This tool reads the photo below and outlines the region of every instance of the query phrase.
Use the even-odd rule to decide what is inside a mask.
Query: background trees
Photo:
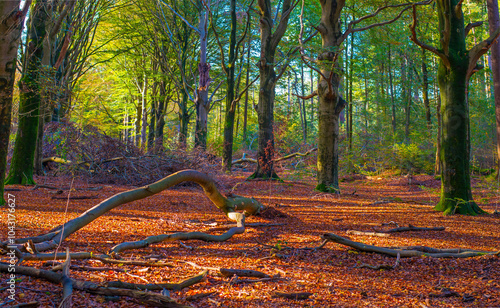
[[[156,153],[201,148],[201,152],[222,156],[224,169],[231,171],[232,159],[245,153],[258,161],[254,177],[275,177],[275,158],[294,152],[304,152],[317,146],[320,168],[315,167],[311,159],[299,169],[318,176],[323,186],[338,189],[334,168],[337,155],[340,163],[338,174],[354,173],[377,174],[390,170],[411,174],[417,172],[434,173],[436,153],[441,162],[448,149],[441,150],[448,127],[442,130],[438,105],[447,106],[437,79],[440,60],[426,49],[410,42],[408,27],[414,18],[404,1],[393,1],[386,7],[376,1],[363,2],[335,1],[304,2],[304,15],[296,7],[301,1],[216,2],[203,0],[192,2],[171,0],[125,1],[92,0],[83,5],[79,1],[58,1],[59,7],[50,9],[44,24],[51,34],[41,44],[44,53],[38,56],[49,69],[39,90],[28,92],[41,97],[43,116],[30,118],[39,121],[37,141],[51,139],[54,135],[43,137],[43,122],[54,120],[73,121],[83,128],[87,125],[98,126],[105,134],[141,151]],[[467,135],[472,143],[464,161],[474,172],[494,166],[495,123],[491,115],[494,109],[490,65],[486,57],[478,57],[479,64],[486,68],[470,78],[467,104],[471,119]],[[438,15],[437,2],[418,8],[418,38],[430,46],[440,45],[439,23],[433,22]],[[487,19],[487,8],[484,3],[460,2],[464,7],[463,16],[465,24]],[[486,27],[471,27],[463,45],[469,50],[486,36]],[[332,6],[333,26],[315,36],[309,37],[318,26],[327,5]],[[20,104],[19,121],[14,123],[17,131],[24,131],[24,104]],[[333,117],[325,117],[324,106],[338,106]],[[31,178],[25,169],[10,173],[22,183],[22,173]],[[18,150],[10,164],[14,171],[20,156]],[[327,147],[338,148],[335,155],[323,155]],[[307,96],[316,89],[320,97]],[[383,25],[374,30],[371,25]],[[302,30],[302,44],[298,41]]]

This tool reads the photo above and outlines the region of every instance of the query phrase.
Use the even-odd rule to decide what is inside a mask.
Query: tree
[[[318,184],[315,189],[322,191],[339,192],[338,175],[338,150],[339,128],[339,117],[341,112],[345,107],[347,103],[340,95],[339,89],[341,77],[340,66],[338,62],[342,53],[341,46],[348,36],[353,33],[367,30],[379,26],[389,24],[399,19],[406,10],[410,8],[409,4],[387,5],[379,8],[373,13],[364,16],[348,23],[346,31],[342,31],[340,19],[342,11],[345,6],[345,1],[327,0],[320,0],[322,11],[320,24],[318,30],[322,38],[322,51],[317,61],[312,61],[319,65],[319,69],[315,68],[320,76],[317,91],[311,95],[319,95],[318,120],[318,157],[317,161],[318,175]],[[356,28],[353,28],[364,20],[377,16],[380,12],[389,8],[397,8],[404,7],[395,17],[389,20]],[[301,47],[301,56],[307,63],[311,62]],[[365,91],[367,89],[365,80]],[[303,39],[300,37],[301,44]]]
[[[410,28],[412,35],[411,39],[419,46],[432,52],[439,58],[438,80],[441,99],[441,114],[442,120],[440,156],[441,164],[441,193],[440,200],[434,209],[449,214],[462,214],[473,215],[485,213],[473,200],[471,191],[469,157],[470,149],[470,139],[468,93],[468,85],[471,75],[478,70],[477,62],[481,56],[485,54],[500,33],[500,27],[488,38],[468,50],[466,46],[466,37],[470,30],[479,24],[470,24],[465,27],[462,9],[463,0],[437,0],[436,4],[439,21],[440,41],[440,49],[421,42],[417,37],[416,29],[417,23],[417,10],[413,5],[413,22]]]
[[[498,167],[497,165],[498,172],[497,176],[500,176],[500,43],[498,40],[492,44],[491,49],[491,69],[493,74],[494,88],[495,112],[496,117],[497,147],[497,159]],[[489,34],[494,36],[496,29],[500,28],[499,9],[497,0],[487,0],[488,15],[489,27]]]
[[[27,48],[24,56],[26,57],[24,71],[19,83],[20,93],[19,122],[9,174],[5,184],[17,184],[30,185],[34,184],[33,175],[34,158],[37,138],[39,115],[39,111],[41,100],[39,79],[43,54],[43,44],[46,33],[46,22],[48,17],[46,8],[47,0],[39,0],[35,5],[31,12],[30,19],[30,24],[28,29]]]
[[[298,3],[298,1],[286,0],[283,1],[278,24],[275,26],[275,19],[272,13],[271,0],[258,0],[259,14],[260,14],[261,44],[260,59],[258,63],[260,77],[259,100],[257,105],[258,123],[258,143],[257,168],[250,178],[278,178],[274,170],[273,157],[274,159],[274,134],[273,130],[274,118],[273,112],[274,108],[275,91],[276,83],[281,75],[277,75],[275,69],[275,56],[278,45],[285,33],[291,13]]]
[[[220,39],[213,22],[212,23],[212,27],[214,31],[221,54],[221,62],[222,68],[226,76],[226,81],[227,85],[224,124],[222,161],[223,169],[227,172],[231,172],[234,132],[234,123],[235,119],[236,105],[242,94],[238,95],[238,90],[236,86],[236,65],[241,44],[243,43],[249,30],[250,20],[250,12],[246,11],[247,19],[246,26],[243,34],[239,40],[237,40],[237,22],[236,1],[232,0],[230,2],[230,28],[228,58],[228,63],[226,64],[223,47]]]
[[[20,1],[2,1],[0,4],[0,94],[0,195],[0,205],[6,204],[3,197],[6,166],[6,161],[8,150],[11,121],[12,99],[17,59],[17,55],[22,28],[27,11],[31,4],[31,1],[26,1],[21,11],[20,8]]]

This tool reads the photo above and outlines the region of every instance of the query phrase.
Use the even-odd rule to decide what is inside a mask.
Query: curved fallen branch
[[[499,255],[500,251],[494,252],[473,250],[471,249],[439,249],[421,246],[417,249],[416,247],[402,247],[394,249],[365,244],[347,239],[332,233],[328,233],[321,236],[323,239],[334,242],[351,247],[364,252],[372,252],[397,257],[399,253],[401,258],[423,256],[438,258],[466,258],[487,255]]]
[[[244,220],[245,216],[240,213],[233,212],[227,214],[228,218],[237,221],[237,226],[229,229],[228,231],[220,235],[213,235],[200,232],[191,232],[183,233],[185,232],[170,234],[165,234],[147,237],[146,239],[138,241],[121,243],[113,247],[109,252],[110,255],[117,257],[119,253],[125,250],[144,248],[149,246],[151,244],[167,241],[184,240],[201,240],[207,242],[221,242],[229,239],[236,234],[241,234],[245,232]]]
[[[155,293],[125,289],[108,287],[104,287],[92,282],[86,281],[76,280],[68,277],[71,281],[73,289],[82,291],[93,294],[112,296],[122,296],[129,297],[134,299],[142,304],[146,304],[155,307],[186,308],[190,306],[182,305],[176,302],[169,297]],[[51,271],[39,269],[31,267],[15,266],[14,268],[16,274],[29,276],[31,277],[43,279],[53,283],[60,284],[63,280],[63,274],[55,273]],[[8,264],[0,263],[0,272],[8,273],[10,268]]]
[[[262,209],[263,205],[255,199],[237,196],[225,197],[218,191],[213,180],[203,173],[193,170],[184,170],[170,175],[152,184],[139,188],[119,193],[103,201],[85,212],[81,215],[50,231],[51,236],[45,235],[19,240],[15,240],[17,244],[24,243],[31,239],[43,241],[35,244],[36,251],[45,251],[57,247],[58,244],[75,232],[84,227],[105,213],[121,205],[151,196],[180,183],[187,181],[191,181],[200,185],[209,199],[222,211],[231,219],[229,214],[238,211],[243,211],[245,216],[249,216],[257,213]],[[16,247],[22,251],[26,251],[25,247],[18,245]],[[4,242],[2,245],[7,246],[9,243]]]

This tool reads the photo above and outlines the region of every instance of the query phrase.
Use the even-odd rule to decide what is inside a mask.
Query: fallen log
[[[273,162],[278,162],[290,159],[296,157],[304,157],[309,155],[315,151],[317,151],[317,148],[313,148],[303,153],[297,152],[284,156],[279,158],[273,159]],[[245,154],[244,154],[242,158],[235,160],[232,161],[232,164],[251,163],[257,163],[257,160],[252,158],[247,158]]]
[[[270,276],[262,272],[258,271],[250,270],[232,269],[220,268],[220,273],[225,277],[230,277],[234,276],[243,277],[266,278],[269,278]]]
[[[386,231],[382,231],[380,232],[389,233],[399,232],[414,231],[443,231],[447,228],[443,227],[416,227],[410,224],[409,223],[408,227],[397,227]]]
[[[374,232],[361,231],[353,230],[349,230],[345,232],[348,234],[355,235],[370,236],[385,237],[389,237],[390,235],[386,233]]]
[[[350,240],[332,233],[328,233],[321,236],[323,239],[334,242],[354,248],[360,251],[377,253],[397,257],[399,253],[401,258],[424,256],[436,258],[466,258],[487,255],[499,255],[500,251],[493,252],[489,251],[481,251],[469,249],[439,249],[422,246],[420,246],[424,251],[411,248],[412,249],[398,248],[394,249],[376,246],[353,241]]]
[[[292,293],[274,292],[272,296],[272,297],[276,298],[278,297],[290,299],[295,300],[304,300],[309,298],[313,293],[306,292]]]
[[[149,305],[155,307],[178,308],[187,308],[191,306],[182,305],[176,302],[169,297],[162,295],[156,293],[125,289],[106,287],[101,286],[93,282],[77,280],[69,278],[72,283],[73,289],[82,291],[93,294],[112,296],[123,296],[132,298],[141,304]],[[15,272],[16,274],[29,276],[46,280],[52,283],[61,284],[63,279],[63,274],[56,273],[51,271],[39,269],[31,267],[19,266],[14,266]],[[0,263],[0,272],[8,273],[10,268],[12,267],[5,263]]]

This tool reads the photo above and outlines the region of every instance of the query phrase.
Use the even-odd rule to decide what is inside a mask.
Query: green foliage
[[[395,144],[393,148],[395,164],[402,172],[411,173],[419,173],[424,172],[429,174],[433,173],[434,166],[432,159],[432,151],[430,154],[428,151],[421,149],[418,145],[413,143],[407,144],[402,143],[400,144]]]

